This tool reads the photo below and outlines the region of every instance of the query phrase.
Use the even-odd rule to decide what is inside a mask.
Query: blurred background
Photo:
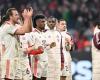
[[[96,23],[94,23],[99,17],[100,19],[100,0],[0,0],[0,19],[2,15],[3,16],[8,8],[13,7],[17,8],[19,11],[25,7],[29,7],[32,6],[34,10],[34,14],[41,13],[45,14],[47,17],[52,16],[57,17],[55,18],[60,19],[62,18],[66,20],[68,24],[68,29],[74,40],[75,46],[75,50],[71,52],[72,60],[73,58],[72,65],[72,70],[73,80],[91,80],[92,74],[92,67],[91,62],[92,64],[91,53],[91,40],[93,35],[94,25]]]

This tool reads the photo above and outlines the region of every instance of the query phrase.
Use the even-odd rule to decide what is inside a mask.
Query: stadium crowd
[[[40,12],[44,13],[47,17],[49,16],[53,16],[58,19],[62,19],[61,18],[65,19],[68,23],[68,28],[71,33],[72,34],[77,47],[77,49],[75,50],[81,51],[83,50],[90,51],[91,42],[92,34],[93,36],[92,32],[93,33],[94,26],[93,22],[99,17],[100,17],[100,7],[99,3],[100,1],[98,0],[45,0],[47,1],[41,0],[0,0],[0,12],[1,16],[5,14],[5,11],[9,8],[13,6],[17,8],[19,11],[22,7],[23,8],[26,6],[32,6],[34,8],[35,14]]]

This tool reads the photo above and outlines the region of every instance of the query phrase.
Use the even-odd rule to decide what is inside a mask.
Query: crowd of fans
[[[86,51],[90,51],[91,41],[91,40],[93,33],[94,26],[93,23],[96,19],[100,17],[100,4],[99,6],[100,0],[0,0],[0,13],[2,17],[4,15],[6,10],[11,7],[15,7],[19,10],[25,7],[25,6],[29,7],[32,6],[34,10],[35,13],[34,14],[41,12],[45,14],[48,18],[48,16],[53,16],[58,19],[63,18],[68,22],[68,28],[73,37],[77,49],[76,50],[80,52],[81,51],[85,50]]]

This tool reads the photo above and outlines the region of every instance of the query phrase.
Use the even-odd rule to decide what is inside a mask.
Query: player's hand
[[[22,13],[22,15],[24,19],[32,17],[33,13],[33,9],[31,8],[27,9],[24,9]]]
[[[27,8],[27,15],[30,17],[32,17],[33,13],[33,10],[31,6],[28,10]]]
[[[22,13],[22,15],[24,19],[27,18],[27,9],[24,9]]]
[[[25,54],[27,54],[32,50],[34,49],[31,47],[28,48],[27,47],[24,51]]]
[[[65,44],[70,43],[70,41],[67,37],[65,40]]]
[[[23,54],[28,54],[28,49],[26,47],[23,52],[25,53]]]
[[[69,39],[66,38],[65,41],[65,47],[67,51],[70,51],[71,47],[71,43]]]
[[[53,42],[50,44],[50,48],[52,48],[56,46],[56,44],[57,43]]]
[[[40,50],[42,54],[44,51],[43,47],[41,46],[40,47],[39,45],[38,50]]]

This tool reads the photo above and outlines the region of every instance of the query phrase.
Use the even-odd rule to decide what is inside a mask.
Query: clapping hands
[[[28,18],[32,17],[33,13],[33,10],[31,6],[30,8],[26,9],[23,10],[22,15],[24,19],[27,18]]]

